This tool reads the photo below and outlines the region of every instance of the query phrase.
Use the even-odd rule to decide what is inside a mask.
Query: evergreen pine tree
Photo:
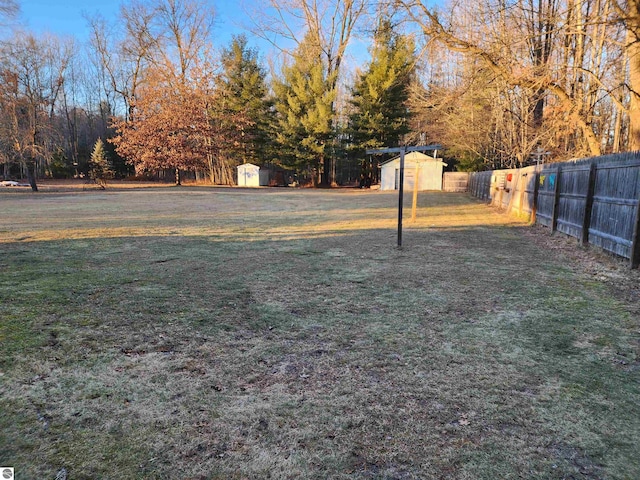
[[[94,147],[89,164],[89,178],[96,183],[103,189],[105,189],[107,184],[107,180],[113,178],[113,172],[105,150],[104,142],[99,137],[94,146]]]
[[[415,52],[413,41],[409,38],[395,32],[391,19],[384,15],[380,20],[374,35],[374,44],[371,51],[371,60],[365,71],[360,73],[351,91],[352,97],[350,101],[354,110],[349,119],[349,131],[352,151],[357,155],[362,155],[365,149],[386,146],[390,147],[397,146],[402,136],[409,132],[409,112],[406,105],[409,94],[409,88],[414,78]]]
[[[269,97],[265,71],[259,64],[257,50],[250,48],[245,35],[234,36],[229,47],[223,50],[221,58],[222,72],[217,81],[222,97],[222,101],[220,106],[225,114],[241,115],[250,120],[240,133],[237,144],[231,147],[232,151],[226,152],[230,158],[235,158],[241,162],[248,162],[260,165],[270,160],[273,154],[273,149],[271,140],[273,132],[273,121],[272,102]]]
[[[330,146],[333,135],[333,104],[336,92],[332,80],[328,75],[319,45],[313,34],[308,33],[298,47],[291,64],[284,67],[282,79],[274,81],[275,102],[278,118],[277,139],[281,149],[283,159],[288,165],[313,176],[315,186],[322,181],[325,156],[330,154]]]

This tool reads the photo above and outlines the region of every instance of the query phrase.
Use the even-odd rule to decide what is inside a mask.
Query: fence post
[[[537,215],[538,197],[539,190],[540,172],[536,170],[534,173],[534,185],[533,198],[530,223],[535,224],[537,219]]]
[[[582,230],[581,241],[581,245],[584,245],[588,243],[590,225],[594,198],[596,174],[596,163],[592,162],[590,166],[588,185]]]
[[[561,167],[558,165],[556,172],[556,176],[554,188],[554,201],[552,213],[552,220],[551,231],[554,232],[557,230],[557,225],[559,205],[560,195],[560,187]]]
[[[640,267],[640,197],[636,208],[636,212],[632,240],[630,260],[630,265],[631,269]]]

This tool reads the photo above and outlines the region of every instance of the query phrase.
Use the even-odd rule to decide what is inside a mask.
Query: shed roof
[[[416,151],[405,154],[405,162],[423,163],[432,162],[437,162],[441,163],[446,167],[448,165],[439,158],[435,158]],[[382,163],[381,166],[384,166],[393,162],[399,162],[401,156],[397,156],[387,161]]]
[[[260,168],[260,167],[254,164],[250,163],[245,163],[237,166],[238,169],[253,169]]]

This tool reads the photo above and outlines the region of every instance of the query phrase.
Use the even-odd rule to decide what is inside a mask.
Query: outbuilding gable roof
[[[438,162],[444,166],[448,165],[444,162],[443,162],[441,158],[435,158],[424,154],[420,152],[410,152],[405,155],[405,162],[417,163]],[[393,163],[399,163],[400,159],[400,155],[380,164],[383,166]]]
[[[247,169],[251,170],[255,169],[259,169],[260,167],[254,164],[250,163],[245,163],[237,166],[238,169]]]

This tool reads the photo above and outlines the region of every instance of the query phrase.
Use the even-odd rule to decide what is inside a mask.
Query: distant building
[[[418,190],[442,190],[443,167],[448,165],[440,159],[431,157],[419,152],[410,152],[405,155],[404,184],[404,190],[413,190],[416,176],[416,168],[418,173]],[[398,190],[400,181],[400,157],[398,156],[386,162],[381,165],[381,190]]]
[[[249,163],[245,163],[237,167],[237,172],[238,178],[237,185],[243,187],[258,187],[262,185],[260,171],[260,167],[256,165]],[[267,179],[267,183],[264,185],[268,185],[268,176]]]

